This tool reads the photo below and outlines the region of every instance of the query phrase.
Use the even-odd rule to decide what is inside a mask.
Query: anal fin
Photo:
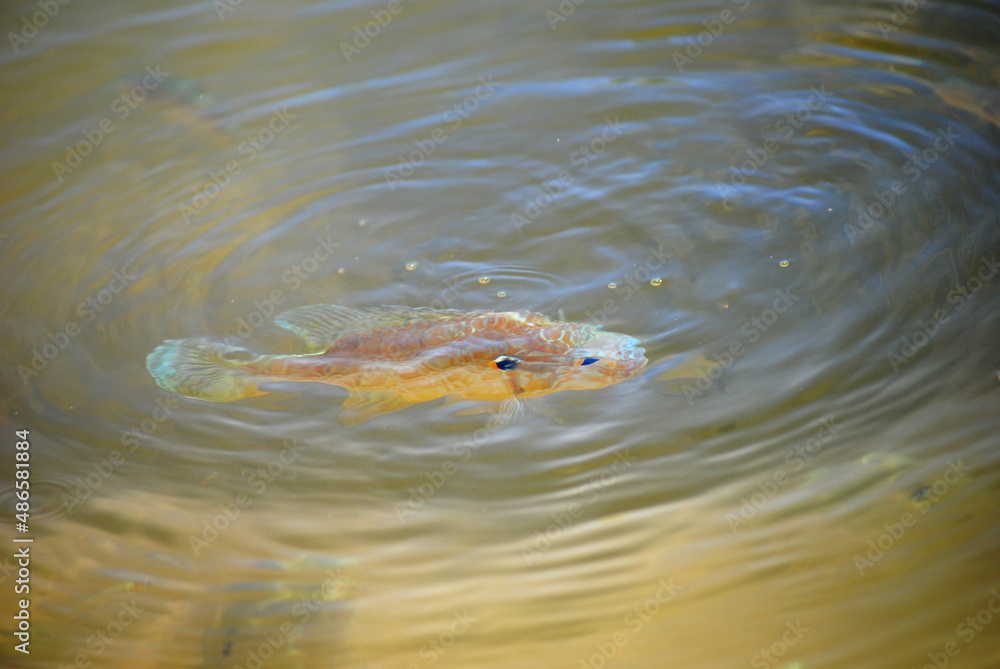
[[[409,406],[410,402],[399,394],[391,391],[360,391],[352,390],[348,398],[344,401],[338,420],[343,425],[355,425],[366,421],[378,415],[395,411]]]

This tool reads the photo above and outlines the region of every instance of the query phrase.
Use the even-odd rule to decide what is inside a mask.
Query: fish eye
[[[581,366],[585,366],[588,365],[593,364],[599,361],[600,360],[596,358],[592,358],[588,357],[589,358],[584,358],[580,363]]]
[[[500,356],[493,361],[494,366],[498,369],[503,370],[509,370],[515,367],[520,361],[518,358],[507,356]]]

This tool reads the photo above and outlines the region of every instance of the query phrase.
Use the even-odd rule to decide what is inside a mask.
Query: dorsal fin
[[[353,308],[336,305],[309,305],[290,310],[275,317],[275,324],[293,331],[306,342],[312,350],[328,350],[339,337],[352,334],[369,332],[386,326],[397,326],[420,320],[444,320],[469,314],[453,310],[437,310],[429,308],[417,308],[394,306],[385,306],[365,308]]]

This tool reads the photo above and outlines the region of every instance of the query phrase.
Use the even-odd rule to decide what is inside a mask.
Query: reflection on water
[[[157,2],[5,5],[0,193],[2,523],[0,664],[21,667],[731,667],[994,667],[1000,660],[997,488],[1000,145],[998,10],[985,3],[652,2],[529,4]],[[490,420],[491,402],[429,401],[347,427],[336,422],[347,392],[319,384],[278,384],[281,391],[231,404],[204,403],[163,392],[145,371],[145,356],[163,341],[205,334],[257,351],[305,352],[304,344],[273,321],[279,313],[314,304],[537,312],[638,337],[650,363],[631,379],[599,390],[533,398],[521,419],[505,426]],[[30,516],[18,531],[16,456],[30,452]],[[30,597],[30,656],[15,650],[16,614]],[[30,546],[30,592],[18,592],[18,551]]]

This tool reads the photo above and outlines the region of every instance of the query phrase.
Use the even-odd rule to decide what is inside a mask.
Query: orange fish
[[[344,423],[357,423],[386,412],[450,395],[475,400],[506,400],[540,396],[559,391],[597,389],[625,380],[648,363],[637,339],[586,324],[554,321],[534,312],[467,312],[391,306],[357,309],[334,305],[317,305],[298,308],[277,316],[274,322],[299,334],[313,353],[297,355],[258,355],[244,348],[198,338],[165,341],[147,357],[147,368],[160,387],[185,396],[213,401],[231,401],[267,393],[259,384],[277,381],[308,381],[337,385],[350,390],[339,420]]]

